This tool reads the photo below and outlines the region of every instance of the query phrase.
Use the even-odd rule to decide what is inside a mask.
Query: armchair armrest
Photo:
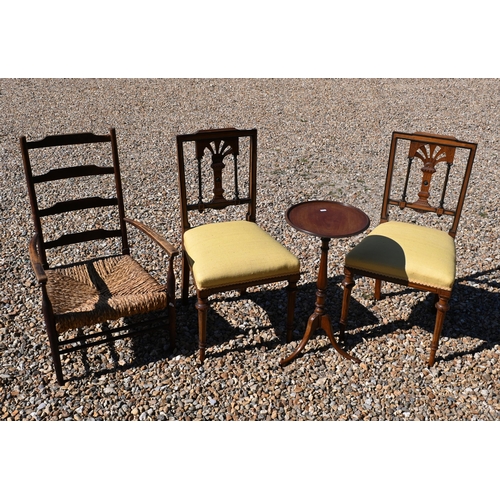
[[[149,227],[142,223],[125,217],[124,221],[130,224],[138,229],[148,236],[160,246],[169,256],[169,260],[167,282],[167,292],[169,299],[169,304],[173,309],[173,305],[175,298],[175,279],[173,265],[174,257],[179,255],[179,250],[161,235]],[[175,310],[171,310],[171,314],[175,314]]]
[[[39,238],[38,233],[34,233],[36,234],[31,238],[29,245],[29,253],[31,264],[35,274],[37,281],[41,284],[45,284],[47,281],[47,276],[44,269],[40,256],[38,252],[38,248]]]
[[[148,236],[154,241],[171,257],[177,256],[179,254],[179,250],[166,239],[161,235],[149,227],[142,223],[138,221],[128,218],[124,218],[125,221],[138,229]]]

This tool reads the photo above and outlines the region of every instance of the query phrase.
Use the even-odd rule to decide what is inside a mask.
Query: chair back
[[[229,207],[247,206],[245,217],[248,221],[255,222],[256,197],[256,179],[257,129],[241,130],[233,128],[222,129],[202,130],[195,133],[177,136],[178,175],[181,206],[181,215],[183,232],[192,227],[195,212],[201,213],[209,209],[220,211]]]
[[[108,135],[95,135],[91,133],[66,134],[48,136],[41,140],[27,141],[25,136],[20,137],[20,142],[32,213],[39,253],[44,267],[48,267],[46,250],[57,247],[111,238],[120,238],[122,254],[129,254],[118,156],[115,130],[111,129]],[[115,217],[111,216],[113,208],[101,217],[95,211],[83,219],[79,211],[97,209],[102,212],[105,207],[115,207]],[[114,182],[106,183],[106,196],[100,194],[101,180],[104,175],[114,175]],[[84,146],[107,142],[108,146]],[[68,161],[78,161],[79,165],[67,165]],[[44,232],[47,228],[50,234],[48,238]],[[93,194],[93,196],[80,197],[83,194]],[[57,219],[49,224],[49,217]],[[79,150],[86,150],[77,152],[73,146],[77,146]],[[34,150],[40,150],[39,154],[35,154]],[[46,206],[40,207],[41,202]]]
[[[420,213],[433,213],[440,217],[444,215],[451,217],[451,226],[447,232],[455,238],[476,152],[477,144],[458,140],[454,137],[416,132],[412,134],[393,131],[381,215],[381,223],[389,221],[389,207],[395,206],[401,209],[410,208]],[[415,193],[412,197],[409,192]]]

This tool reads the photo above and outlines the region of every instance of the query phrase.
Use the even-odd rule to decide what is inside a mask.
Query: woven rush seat
[[[47,292],[51,301],[56,322],[56,328],[58,333],[77,328],[147,312],[164,309],[167,305],[167,296],[166,287],[161,285],[134,260],[130,256],[126,255],[92,260],[80,265],[75,265],[47,270]]]
[[[189,259],[195,281],[198,288],[203,289],[220,286],[227,286],[260,280],[277,278],[299,272],[300,266],[298,259],[272,237],[253,222],[243,221],[231,221],[227,222],[207,224],[190,229],[184,233],[184,247]],[[222,260],[219,255],[225,256]]]

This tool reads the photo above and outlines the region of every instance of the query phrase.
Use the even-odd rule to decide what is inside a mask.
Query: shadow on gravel
[[[231,325],[231,307],[238,307],[242,297],[221,295],[212,298],[211,303],[223,303],[224,315],[219,314],[212,306],[209,312],[207,322],[207,357],[220,358],[232,352],[249,352],[275,348],[286,343],[285,332],[287,297],[285,288],[276,290],[264,288],[247,293],[244,298],[253,303],[253,307],[260,308],[269,320],[269,324],[263,325],[250,316],[243,326],[235,327]],[[482,341],[480,345],[470,350],[457,352],[444,356],[437,356],[435,360],[447,360],[493,348],[500,343],[500,280],[499,267],[459,279],[455,285],[442,335],[450,338],[471,337]],[[152,313],[150,317],[159,319],[158,330],[133,337],[128,345],[131,350],[131,360],[124,363],[120,355],[120,347],[115,344],[106,345],[109,369],[96,369],[94,362],[90,360],[86,351],[81,351],[85,374],[67,378],[67,380],[78,380],[127,370],[181,355],[198,356],[198,335],[197,312],[195,308],[196,297],[191,296],[186,306],[177,301],[177,347],[172,353],[168,340],[167,326],[159,323],[165,313]],[[352,296],[350,303],[345,348],[349,351],[361,342],[417,326],[433,335],[435,311],[432,293],[428,294],[425,299],[415,305],[408,319],[381,324],[374,314]],[[294,340],[299,342],[305,332],[307,321],[315,307],[316,283],[305,283],[298,285],[294,321]],[[336,276],[328,279],[325,307],[331,319],[335,335],[337,335],[342,301],[342,276]],[[385,294],[382,299],[389,301],[396,296],[413,293],[409,287]],[[304,352],[319,352],[331,348],[329,343],[319,348],[306,346]],[[253,341],[238,342],[240,338],[249,336],[252,329],[254,333]],[[134,319],[128,319],[130,329],[134,330]],[[320,329],[312,336],[327,335]],[[276,335],[266,336],[264,332],[274,330]],[[350,333],[358,328],[365,328],[363,332]],[[489,291],[479,287],[486,285],[494,291]],[[234,339],[233,345],[220,347]],[[216,353],[211,347],[220,346]]]
[[[287,292],[285,287],[275,290],[262,287],[260,290],[249,292],[243,296],[219,296],[211,299],[212,305],[216,302],[225,303],[224,309],[231,310],[231,306],[237,307],[242,298],[247,299],[258,309],[262,310],[269,320],[270,325],[263,326],[251,316],[243,326],[235,327],[230,324],[230,311],[222,316],[211,306],[207,320],[207,357],[220,358],[231,352],[244,352],[275,348],[286,343]],[[195,307],[196,297],[191,297],[187,305],[179,306],[177,315],[178,341],[184,354],[189,355],[198,354],[198,336],[197,313]],[[294,319],[294,341],[300,341],[305,331],[308,319],[315,309],[316,283],[298,283]],[[335,334],[337,331],[343,292],[341,282],[343,278],[338,276],[328,279],[325,308],[331,319]],[[378,318],[352,298],[351,306],[353,313],[357,318],[357,326],[364,326],[376,323]],[[253,342],[237,342],[240,337],[249,335],[251,330],[258,332]],[[210,347],[219,346],[234,340],[233,345],[219,349],[217,352],[210,351]],[[260,334],[268,330],[274,330],[275,334],[270,338]],[[182,331],[188,332],[189,338],[179,339]],[[313,336],[326,334],[320,328]],[[324,350],[327,346],[319,349]]]
[[[500,266],[493,269],[476,273],[472,275],[459,279],[454,288],[449,316],[450,333],[444,332],[448,337],[457,338],[468,336],[482,342],[478,347],[462,352],[456,352],[441,359],[452,359],[467,354],[471,354],[491,349],[500,344]],[[487,286],[491,290],[486,290],[480,286]]]
[[[264,286],[243,296],[226,294],[215,295],[210,298],[211,307],[207,319],[207,358],[221,358],[232,352],[254,352],[271,349],[286,344],[286,332],[287,295],[285,285],[279,289],[271,289]],[[198,357],[198,318],[195,306],[196,297],[192,294],[185,306],[177,299],[176,312],[177,346],[174,350],[170,350],[166,325],[158,326],[158,330],[132,337],[128,342],[131,355],[125,364],[120,354],[121,347],[114,343],[106,345],[104,355],[107,369],[99,369],[93,354],[84,350],[79,352],[85,373],[71,377],[68,372],[67,381],[84,379],[90,376],[98,377],[115,372],[122,372],[180,355]],[[306,329],[308,319],[315,309],[316,291],[316,282],[298,283],[294,319],[294,341],[300,341]],[[335,336],[338,330],[343,291],[341,283],[344,276],[335,276],[328,279],[325,306],[326,311],[330,316]],[[378,317],[351,296],[349,328],[360,328],[378,323]],[[242,307],[241,301],[246,299],[251,304],[249,308],[255,312],[240,326],[235,327],[231,322],[231,310]],[[363,340],[357,335],[347,335],[348,339],[345,345],[348,349]],[[304,352],[324,351],[332,346],[328,344],[318,348],[308,345]],[[263,313],[268,319],[264,324],[254,317],[258,313]],[[135,318],[126,318],[125,323],[134,331]],[[159,322],[165,313],[152,313],[148,316],[157,317]],[[318,329],[311,338],[326,334],[323,330]],[[392,331],[390,324],[388,329],[380,332],[379,336]],[[217,310],[217,304],[221,304],[221,314]],[[266,332],[274,330],[274,334],[266,335]],[[253,339],[248,338],[253,332]]]
[[[169,344],[168,323],[166,315],[164,311],[150,313],[146,315],[142,315],[140,319],[132,317],[124,319],[124,325],[127,325],[130,332],[133,336],[123,341],[113,342],[99,347],[103,350],[102,356],[107,364],[107,369],[97,368],[95,348],[86,349],[68,355],[80,357],[79,362],[83,363],[84,373],[77,375],[71,376],[69,372],[65,373],[65,381],[75,381],[85,379],[90,376],[97,377],[107,374],[126,371],[136,367],[144,366],[167,358],[173,354]],[[140,322],[145,319],[154,323],[146,331],[140,327]],[[129,361],[124,361],[123,354],[126,350]]]
[[[231,352],[242,352],[263,349],[273,349],[285,341],[285,330],[287,295],[285,289],[267,290],[263,289],[249,292],[241,296],[231,296],[222,294],[210,298],[210,308],[207,318],[206,354],[207,358],[220,358]],[[190,297],[187,305],[179,305],[177,318],[179,350],[181,354],[198,356],[198,332],[197,311],[195,307],[196,297]],[[230,313],[236,308],[243,307],[242,299],[250,303],[250,307],[254,312],[238,326],[234,326],[235,315]],[[270,321],[264,325],[257,317],[263,313]],[[253,342],[246,338],[244,342],[239,340],[250,335],[252,330],[254,337]],[[271,337],[264,333],[274,329],[276,334]],[[226,347],[222,345],[232,341],[232,345]],[[220,304],[222,310],[220,314],[217,309]],[[212,348],[216,346],[220,348],[215,352]]]
[[[500,279],[498,275],[500,267],[491,269],[458,279],[455,284],[450,302],[450,309],[446,316],[441,336],[449,338],[469,337],[481,341],[480,345],[470,349],[442,356],[437,353],[436,360],[449,360],[490,349],[500,344]],[[359,317],[366,314],[366,308],[351,299],[349,314],[346,348],[350,349],[367,338],[378,337],[392,333],[400,329],[407,330],[414,326],[418,326],[427,331],[432,336],[435,320],[435,311],[433,294],[428,294],[424,300],[416,304],[407,320],[400,320],[384,324],[375,324],[374,328],[368,332],[349,333],[349,330],[367,326],[359,321]],[[411,292],[410,288],[391,293],[383,294],[382,300],[389,300],[393,297]],[[481,288],[487,286],[489,290]],[[374,323],[379,323],[376,318]]]

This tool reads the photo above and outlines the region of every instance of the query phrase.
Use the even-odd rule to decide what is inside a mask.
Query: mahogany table
[[[298,356],[305,346],[313,332],[320,328],[324,330],[333,346],[343,357],[359,363],[359,359],[350,355],[343,350],[334,338],[330,317],[325,311],[324,303],[326,298],[327,278],[327,264],[330,238],[340,238],[352,236],[360,233],[367,229],[370,223],[368,216],[362,210],[350,205],[333,201],[308,201],[290,207],[286,213],[286,220],[293,228],[313,236],[321,238],[321,259],[318,273],[315,309],[309,318],[304,336],[300,344],[290,356],[280,361],[281,366],[287,365]]]

